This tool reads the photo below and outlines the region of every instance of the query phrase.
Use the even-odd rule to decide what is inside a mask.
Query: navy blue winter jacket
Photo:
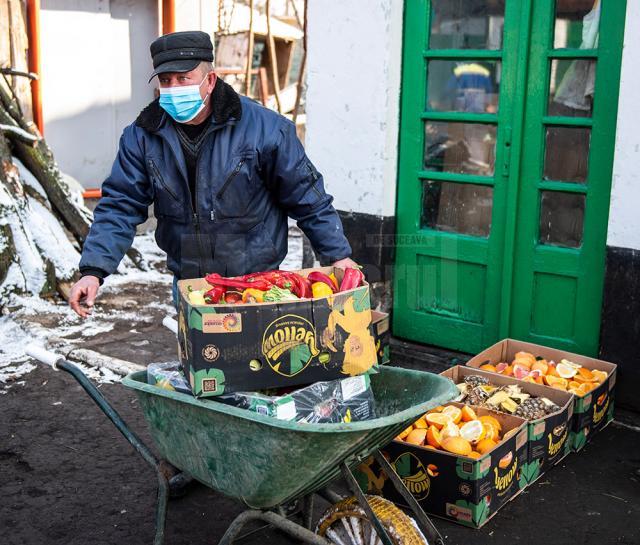
[[[137,225],[147,220],[147,208],[152,202],[157,220],[156,241],[167,254],[168,268],[179,278],[198,277],[210,272],[231,276],[278,268],[287,253],[287,215],[295,219],[325,263],[350,256],[351,248],[344,235],[340,219],[332,204],[332,197],[325,192],[322,177],[307,157],[291,122],[282,116],[237,93],[219,78],[212,94],[211,123],[197,163],[195,209],[192,203],[183,153],[172,121],[155,100],[145,108],[134,123],[125,128],[111,174],[102,185],[102,196],[94,213],[94,221],[84,245],[80,265],[81,273],[102,276],[113,273],[132,242]]]

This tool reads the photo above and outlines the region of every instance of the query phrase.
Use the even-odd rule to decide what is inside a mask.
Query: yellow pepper
[[[258,302],[263,302],[265,292],[261,290],[254,288],[248,288],[243,291],[242,300],[243,303]]]
[[[314,298],[319,298],[328,296],[333,295],[333,291],[326,283],[322,282],[316,282],[312,284],[312,294]]]
[[[334,273],[333,272],[328,275],[330,279],[334,282],[334,286],[338,287],[340,284],[337,280],[337,279]]]

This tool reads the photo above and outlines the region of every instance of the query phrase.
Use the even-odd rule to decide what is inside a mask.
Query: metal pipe
[[[40,43],[40,0],[27,0],[26,5],[27,20],[28,52],[28,66],[29,72],[38,75],[37,79],[31,79],[32,113],[33,119],[40,133],[44,135],[44,125],[42,103],[41,72],[40,65],[41,64],[40,55],[41,50]]]
[[[249,6],[250,12],[247,56],[245,80],[245,93],[247,96],[251,96],[251,81],[252,67],[254,43],[254,29],[253,24],[254,4],[254,0],[250,0]]]
[[[172,33],[176,31],[176,13],[175,0],[162,0],[161,18],[162,24],[162,35]]]

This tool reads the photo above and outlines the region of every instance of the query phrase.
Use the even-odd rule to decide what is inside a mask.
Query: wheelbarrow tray
[[[451,380],[431,373],[384,366],[371,380],[378,418],[366,421],[336,424],[313,424],[284,421],[210,400],[201,400],[183,393],[166,390],[147,384],[145,372],[132,373],[121,381],[125,386],[135,389],[153,438],[162,457],[207,486],[239,500],[254,509],[264,509],[277,506],[319,490],[339,475],[342,461],[350,468],[370,455],[374,450],[387,444],[412,422],[425,412],[454,398],[459,392]]]

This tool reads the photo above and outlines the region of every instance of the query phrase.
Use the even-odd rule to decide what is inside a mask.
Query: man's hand
[[[339,260],[333,263],[332,266],[338,268],[344,269],[351,268],[359,269],[359,267],[357,263],[350,258],[348,257]]]
[[[71,307],[80,317],[85,318],[91,314],[100,284],[99,279],[95,276],[88,275],[83,277],[77,282],[72,287],[69,299],[69,303]],[[83,306],[80,305],[81,301],[84,302]]]

